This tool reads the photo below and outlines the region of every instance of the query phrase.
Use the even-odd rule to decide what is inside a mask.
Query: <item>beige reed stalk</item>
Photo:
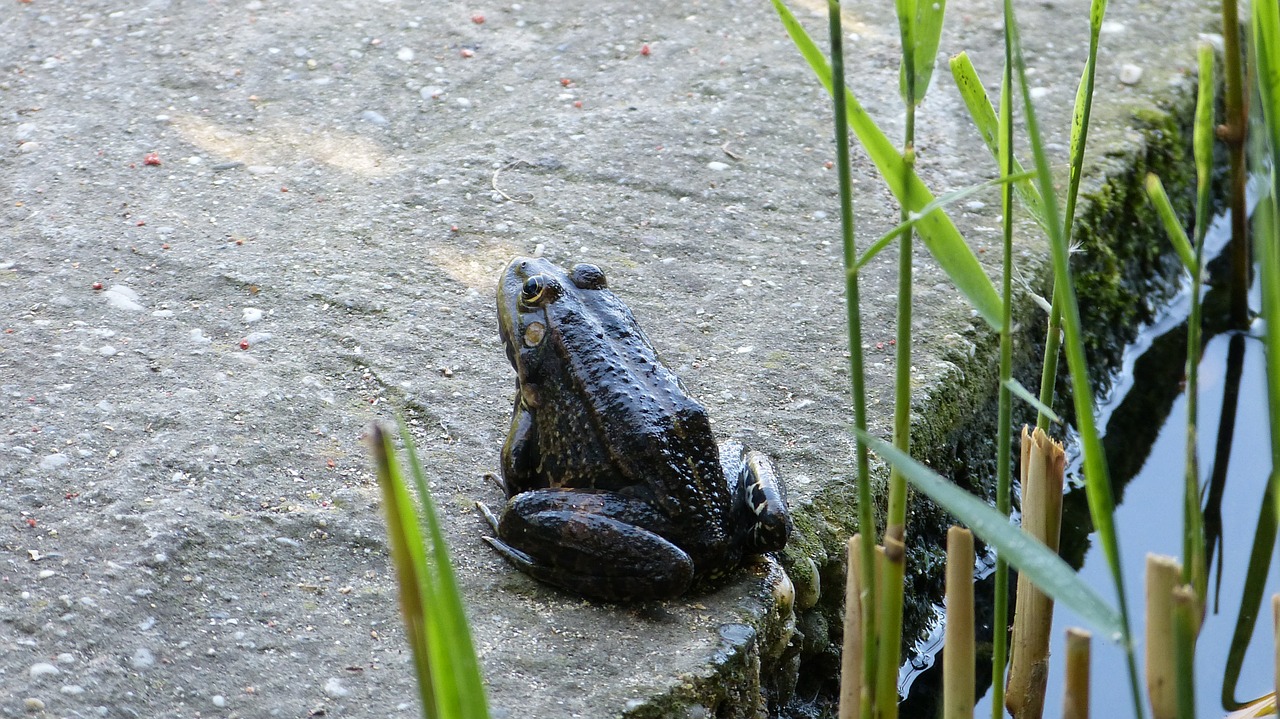
[[[1062,719],[1088,719],[1089,715],[1090,649],[1091,635],[1088,631],[1074,627],[1067,630],[1066,635],[1065,688]]]
[[[1173,589],[1181,584],[1182,565],[1172,557],[1148,553],[1146,560],[1146,685],[1154,719],[1175,719],[1177,712],[1176,648],[1174,644],[1173,617]]]
[[[943,652],[943,719],[972,719],[975,701],[975,675],[974,586],[973,582],[974,554],[973,535],[969,530],[952,525],[948,530],[945,599],[946,610]]]
[[[860,534],[854,534],[847,542],[847,553],[844,631],[838,719],[860,719],[860,708],[862,684],[863,633],[862,624],[861,581]]]
[[[1039,719],[1043,714],[1048,673],[1049,644],[1053,612],[1053,601],[1038,589],[1024,573],[1018,577],[1016,608],[1011,646],[1011,661],[1004,705],[1016,719]],[[1058,549],[1061,520],[1063,478],[1066,462],[1063,447],[1038,428],[1031,432],[1024,426],[1021,441],[1022,529],[1056,553]]]

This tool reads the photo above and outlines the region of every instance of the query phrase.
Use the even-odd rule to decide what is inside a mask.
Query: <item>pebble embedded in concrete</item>
[[[70,459],[67,455],[60,453],[56,453],[47,456],[42,459],[39,464],[40,469],[45,470],[55,470],[66,466],[70,463]]]
[[[114,285],[104,291],[102,296],[107,300],[110,305],[118,309],[130,311],[141,311],[145,308],[139,303],[139,295],[133,290],[127,286],[123,285]]]
[[[57,666],[51,663],[45,662],[41,662],[32,665],[28,670],[29,674],[32,678],[39,678],[45,676],[57,675],[61,673]]]
[[[329,678],[326,682],[323,688],[324,694],[334,699],[344,698],[350,694],[350,690],[343,685],[342,681],[337,678]]]
[[[133,652],[130,659],[130,665],[137,670],[145,670],[151,668],[155,663],[155,658],[153,653],[147,647],[138,647]]]
[[[195,345],[202,348],[212,343],[212,339],[204,335],[203,330],[197,328],[191,330],[189,334],[191,342]]]

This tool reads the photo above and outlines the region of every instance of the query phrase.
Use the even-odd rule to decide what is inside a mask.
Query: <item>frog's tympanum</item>
[[[673,597],[726,576],[747,556],[781,549],[793,528],[781,486],[767,458],[735,442],[715,443],[705,407],[690,397],[683,383],[663,364],[628,308],[608,289],[604,273],[595,265],[579,264],[567,271],[541,258],[515,258],[504,271],[498,289],[498,317],[505,350],[518,378],[511,427],[501,455],[502,479],[508,501],[499,519],[480,505],[498,537],[485,539],[513,564],[535,578],[589,597],[614,601]]]

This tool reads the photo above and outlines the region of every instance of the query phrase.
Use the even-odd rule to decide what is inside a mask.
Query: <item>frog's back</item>
[[[575,384],[557,398],[560,404],[552,414],[562,446],[551,452],[575,466],[564,466],[566,481],[576,486],[638,493],[678,521],[716,524],[729,510],[730,502],[706,408],[688,394],[682,382],[662,362],[627,307],[608,289],[585,292],[560,305],[549,318],[550,330],[560,335],[561,359]]]

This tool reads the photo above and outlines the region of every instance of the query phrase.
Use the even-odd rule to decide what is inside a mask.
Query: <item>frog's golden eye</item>
[[[549,301],[555,297],[555,286],[542,274],[531,276],[525,280],[522,288],[520,302],[527,306],[535,306]]]
[[[607,287],[607,280],[602,270],[597,265],[581,263],[574,266],[571,271],[571,278],[575,286],[581,289],[603,289]]]

